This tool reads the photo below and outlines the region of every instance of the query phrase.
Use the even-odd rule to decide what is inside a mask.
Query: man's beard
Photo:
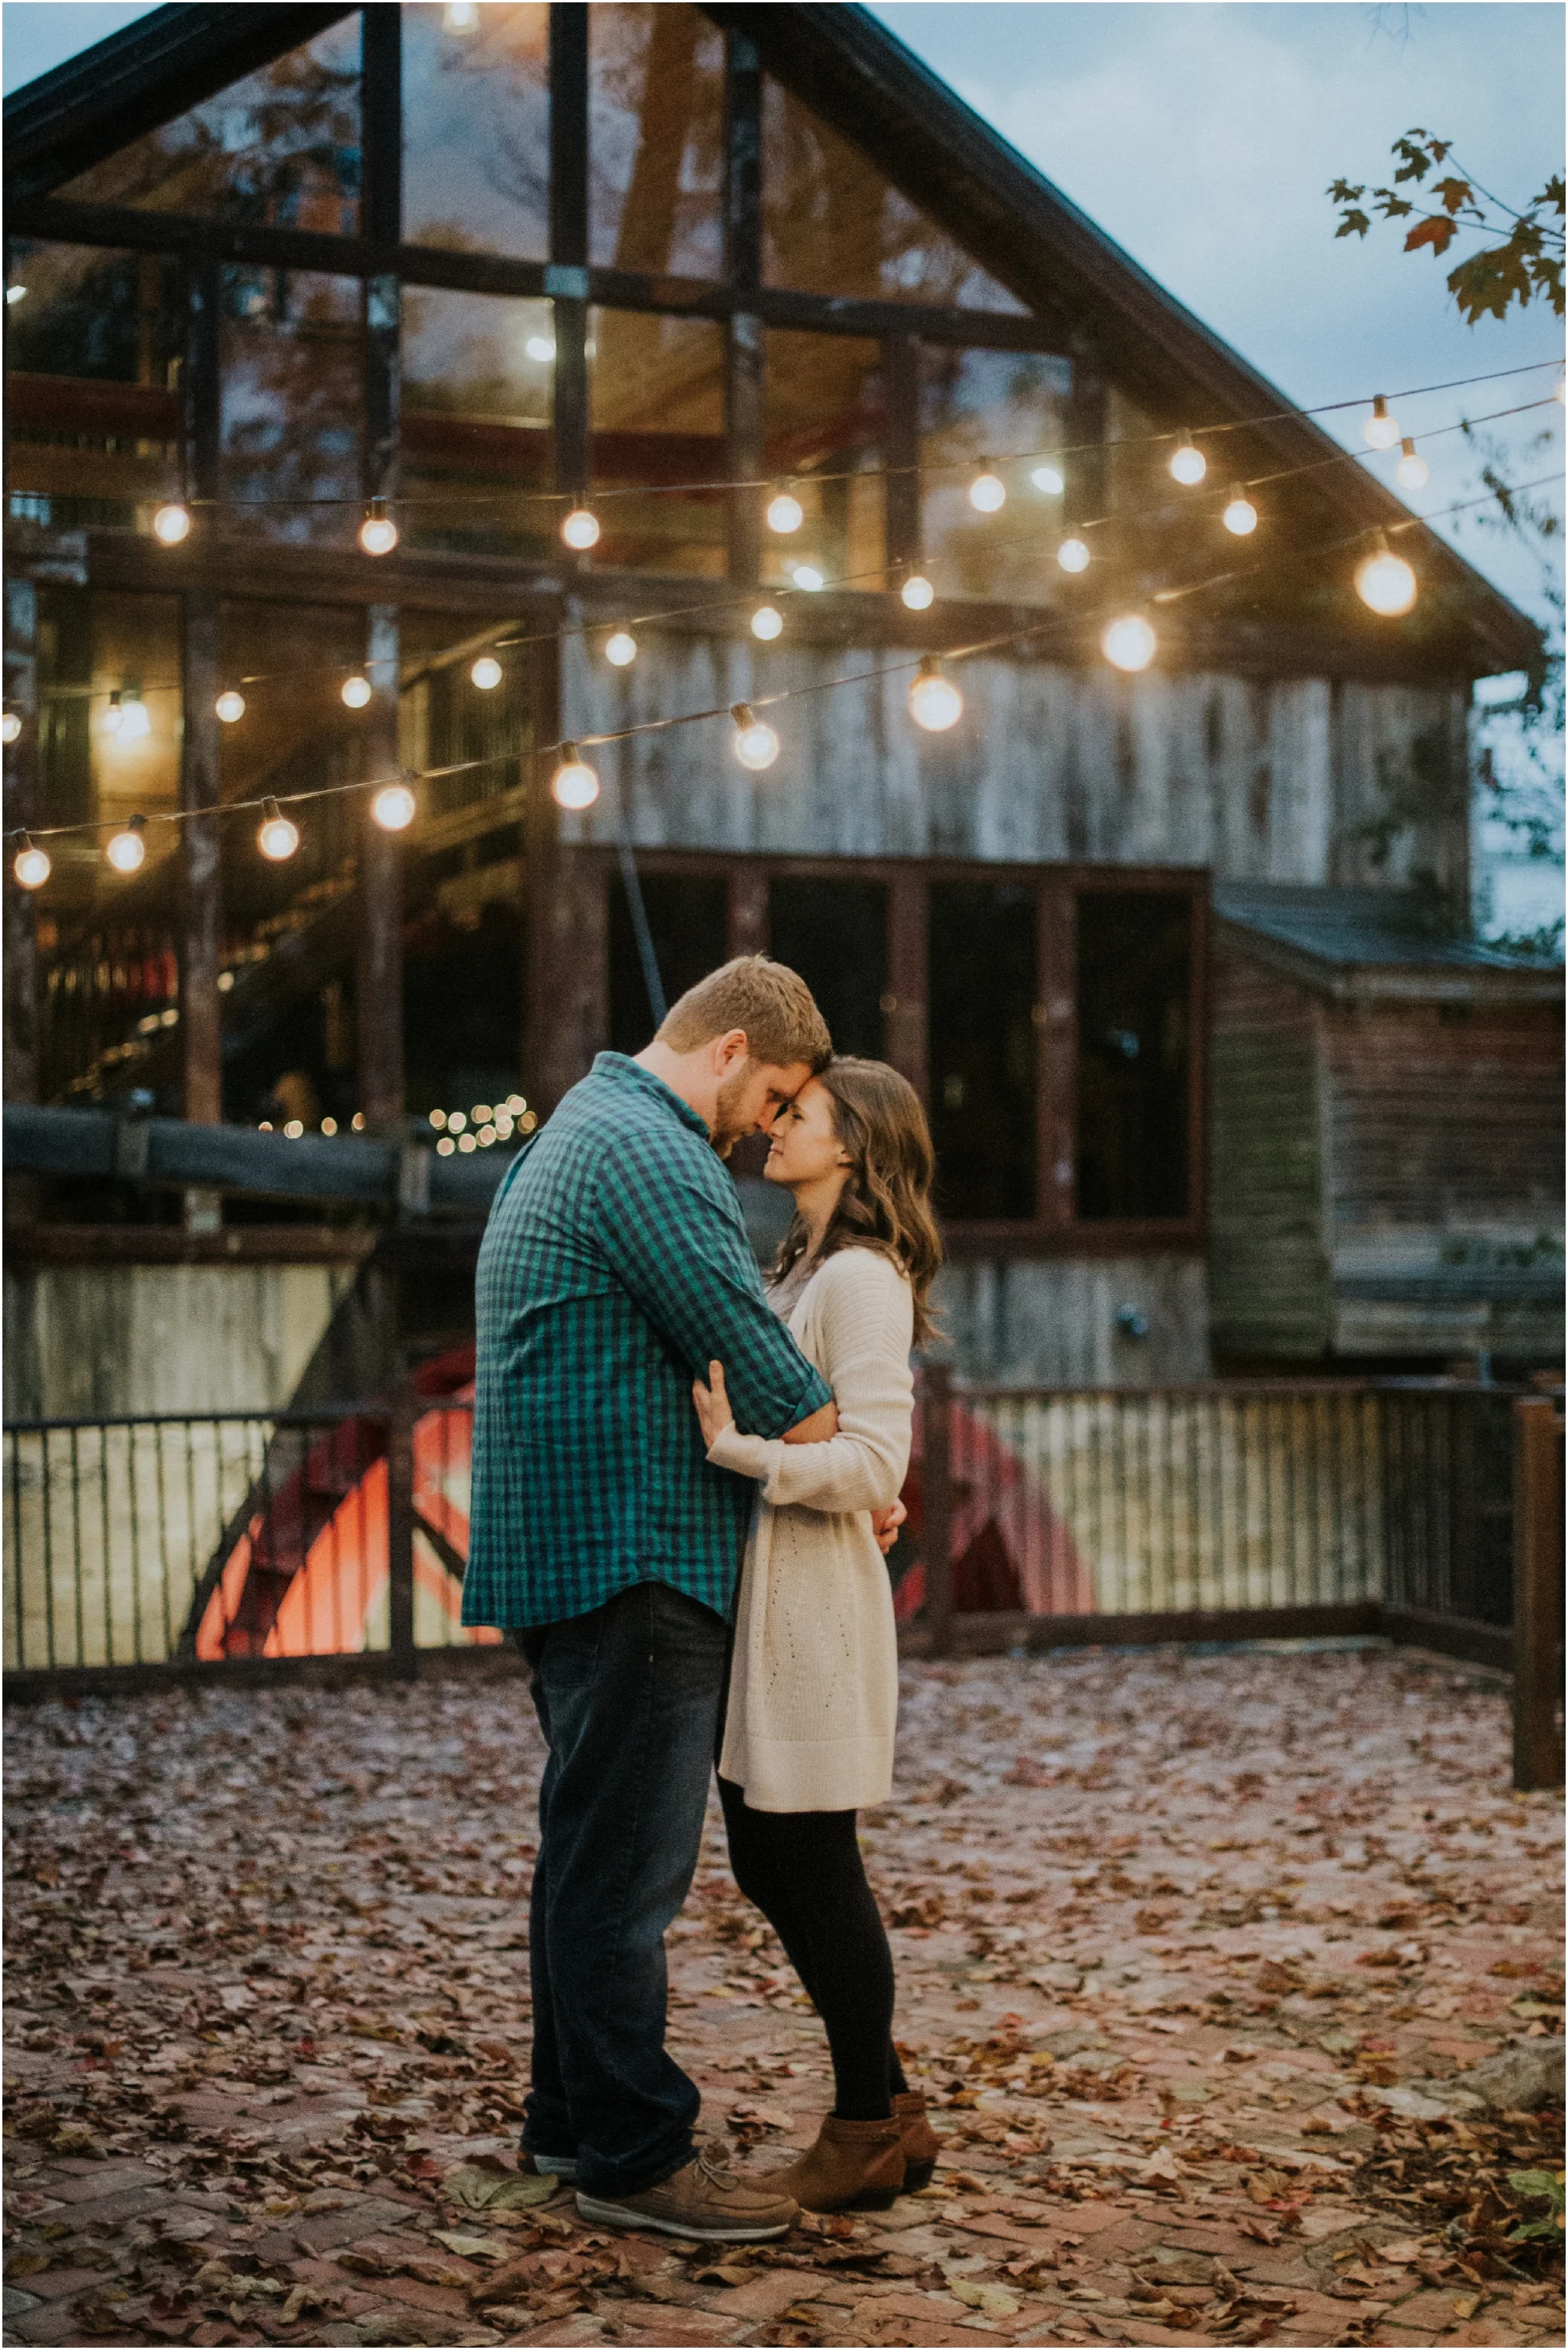
[[[734,1076],[722,1083],[717,1096],[711,1146],[721,1159],[728,1159],[735,1145],[751,1132],[754,1121],[738,1121],[735,1115],[738,1104],[751,1084],[753,1073],[749,1057]]]

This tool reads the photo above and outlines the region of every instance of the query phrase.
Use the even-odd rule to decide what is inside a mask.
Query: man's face
[[[722,1158],[727,1159],[735,1144],[756,1130],[771,1134],[775,1118],[805,1085],[811,1073],[804,1062],[779,1067],[744,1058],[722,1081],[719,1088],[711,1145]]]

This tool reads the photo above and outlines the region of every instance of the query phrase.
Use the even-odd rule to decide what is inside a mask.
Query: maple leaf
[[[1457,234],[1457,224],[1452,221],[1432,216],[1421,221],[1407,234],[1404,247],[1405,251],[1413,251],[1430,245],[1436,257],[1445,253]]]

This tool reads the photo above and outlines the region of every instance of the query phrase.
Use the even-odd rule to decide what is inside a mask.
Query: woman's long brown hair
[[[821,1258],[850,1245],[872,1248],[898,1263],[910,1282],[914,1298],[915,1344],[926,1344],[937,1328],[927,1300],[941,1259],[941,1247],[929,1200],[934,1178],[934,1154],[923,1106],[912,1087],[895,1069],[878,1061],[847,1056],[835,1058],[816,1076],[833,1098],[835,1130],[851,1168],[822,1243]],[[796,1263],[807,1245],[807,1229],[797,1213],[784,1237],[773,1273],[777,1282]]]

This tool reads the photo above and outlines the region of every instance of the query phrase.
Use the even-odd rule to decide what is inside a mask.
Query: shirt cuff
[[[742,1433],[732,1422],[722,1430],[708,1450],[706,1457],[709,1463],[763,1482],[771,1471],[773,1442],[755,1435]]]

